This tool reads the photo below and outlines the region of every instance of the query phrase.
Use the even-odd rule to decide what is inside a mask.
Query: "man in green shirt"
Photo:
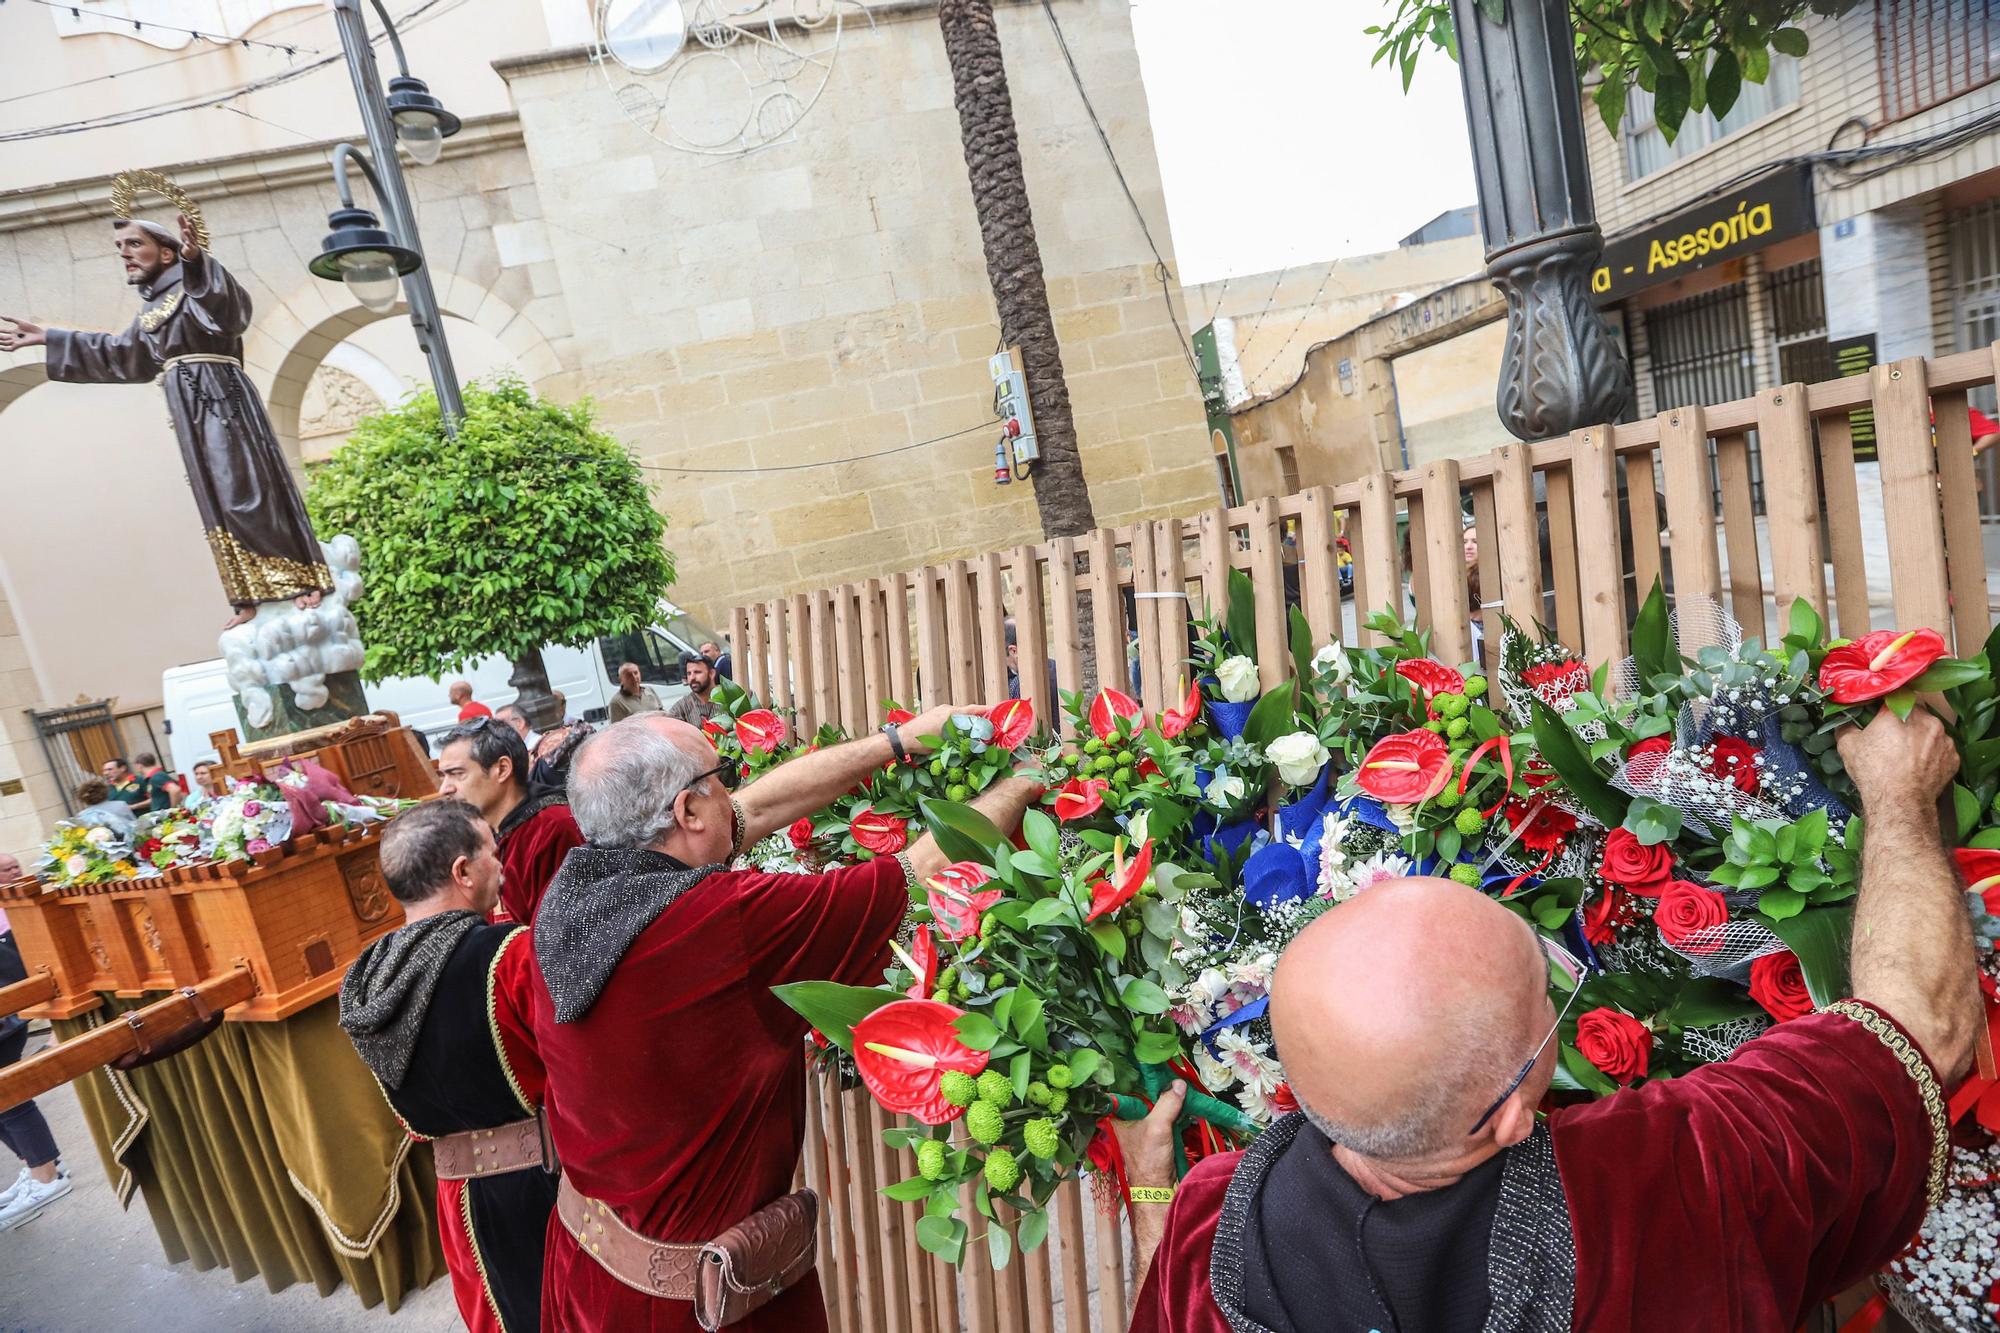
[[[170,809],[179,802],[183,793],[181,786],[160,764],[156,755],[150,752],[142,752],[135,757],[138,768],[138,784],[146,803],[134,808],[142,812],[156,812]]]
[[[108,799],[125,804],[136,814],[145,813],[149,808],[150,797],[124,757],[115,757],[104,762],[101,772],[109,791]]]

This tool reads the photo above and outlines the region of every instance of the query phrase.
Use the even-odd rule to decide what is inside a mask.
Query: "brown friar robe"
[[[234,605],[285,600],[313,590],[330,590],[334,583],[261,399],[243,369],[241,336],[252,318],[248,294],[214,258],[204,253],[169,268],[139,290],[145,304],[135,322],[121,334],[47,329],[46,362],[50,379],[74,383],[137,383],[160,377],[202,523],[229,601]]]

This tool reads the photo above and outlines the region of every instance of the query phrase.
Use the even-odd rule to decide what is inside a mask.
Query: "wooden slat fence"
[[[1994,382],[1999,345],[1974,352],[1876,367],[1868,376],[1775,388],[1733,403],[1670,409],[1647,421],[1608,426],[1241,505],[1031,544],[736,608],[730,620],[746,686],[810,732],[829,722],[856,733],[877,726],[889,702],[993,701],[1007,692],[1006,623],[1015,626],[1020,691],[1046,720],[1059,711],[1049,689],[1083,690],[1086,635],[1101,679],[1138,695],[1150,711],[1184,695],[1190,618],[1225,609],[1229,569],[1248,571],[1258,600],[1259,662],[1267,688],[1292,675],[1282,611],[1301,606],[1317,641],[1358,642],[1360,618],[1393,602],[1431,630],[1439,657],[1466,661],[1473,646],[1460,514],[1477,521],[1487,666],[1497,665],[1500,613],[1546,623],[1594,665],[1624,656],[1628,627],[1656,574],[1675,598],[1703,597],[1729,608],[1751,636],[1780,637],[1793,598],[1808,599],[1844,638],[1891,626],[1936,628],[1964,654],[1981,650],[1992,619],[1967,415],[1967,393]],[[880,1199],[878,1186],[914,1173],[910,1154],[879,1146],[886,1120],[862,1091],[840,1092],[822,1081],[810,1103],[803,1177],[829,1193],[821,1271],[833,1327],[858,1333],[1113,1333],[1124,1328],[1133,1278],[1123,1229],[1073,1182],[1052,1207],[1051,1247],[995,1275],[979,1254],[956,1277],[915,1245],[916,1208]],[[1879,502],[1862,503],[1848,413],[1872,407],[1878,439]],[[1749,452],[1756,433],[1769,513],[1756,515]],[[1353,591],[1341,593],[1335,542],[1344,535],[1353,556]]]

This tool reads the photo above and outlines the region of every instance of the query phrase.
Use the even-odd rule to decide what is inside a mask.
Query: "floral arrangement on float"
[[[136,859],[132,846],[107,827],[63,821],[57,824],[35,869],[36,876],[57,887],[102,884],[159,873]]]
[[[927,825],[957,862],[914,894],[913,929],[877,988],[788,987],[784,997],[851,1057],[870,1093],[902,1118],[890,1141],[913,1149],[920,1172],[887,1192],[925,1206],[924,1245],[953,1263],[982,1241],[997,1262],[1045,1236],[1044,1206],[1059,1181],[1079,1170],[1119,1176],[1110,1118],[1140,1113],[1168,1078],[1185,1078],[1194,1092],[1182,1128],[1183,1163],[1240,1141],[1294,1106],[1265,1013],[1276,957],[1304,926],[1382,881],[1413,873],[1447,876],[1492,895],[1585,963],[1580,977],[1551,974],[1562,1025],[1556,1095],[1598,1097],[1723,1059],[1746,1039],[1846,993],[1846,950],[1864,828],[1833,742],[1840,727],[1941,694],[1964,764],[1950,803],[1958,859],[2000,1028],[2000,697],[1994,652],[1954,660],[1936,632],[1887,630],[1833,643],[1809,604],[1792,606],[1780,641],[1748,639],[1718,607],[1685,599],[1673,614],[1657,586],[1637,614],[1629,659],[1593,671],[1542,627],[1506,625],[1494,672],[1435,658],[1427,635],[1384,613],[1367,619],[1378,647],[1317,646],[1297,612],[1287,614],[1288,681],[1270,689],[1258,662],[1254,589],[1234,574],[1227,617],[1196,622],[1188,675],[1156,717],[1116,689],[1062,699],[1077,740],[1043,749],[1012,711],[945,739],[938,757],[888,768],[807,823],[806,839],[835,856],[887,854]],[[1892,1275],[1898,1303],[1986,1309],[1962,1274],[1987,1271],[1993,1173],[1970,1147],[1946,1205]],[[1011,844],[962,803],[1021,760],[1038,766],[1050,790]],[[1951,1108],[1968,1143],[2000,1133],[2000,1080],[1974,1077]],[[1998,1328],[1989,1312],[1939,1327]]]

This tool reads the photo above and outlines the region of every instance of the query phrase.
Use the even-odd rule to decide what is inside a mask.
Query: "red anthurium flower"
[[[1110,787],[1106,779],[1075,777],[1063,784],[1054,794],[1052,803],[1057,819],[1066,822],[1086,817],[1102,808],[1104,792]]]
[[[852,1032],[855,1063],[868,1089],[884,1107],[933,1125],[946,1124],[964,1114],[964,1109],[950,1105],[941,1095],[940,1084],[943,1072],[954,1070],[975,1076],[986,1068],[988,1053],[967,1047],[957,1036],[954,1025],[964,1011],[950,1005],[924,999],[905,999],[883,1006],[856,1023]]]
[[[1428,712],[1432,700],[1439,694],[1458,694],[1464,691],[1465,681],[1461,673],[1435,660],[1426,658],[1403,661],[1396,666],[1396,674],[1409,681],[1417,688]]]
[[[1166,708],[1160,716],[1159,728],[1162,735],[1168,739],[1176,738],[1200,720],[1202,704],[1199,682],[1190,685],[1184,702],[1177,708]]]
[[[979,929],[981,915],[1005,895],[1001,888],[982,890],[978,887],[990,881],[991,871],[973,862],[958,862],[940,871],[927,881],[928,903],[939,932],[947,941],[958,942],[976,935]]]
[[[1420,730],[1387,737],[1373,747],[1363,761],[1356,780],[1361,789],[1382,802],[1400,805],[1414,805],[1435,796],[1451,779],[1452,765],[1446,740],[1435,732]]]
[[[1009,699],[992,709],[987,717],[995,729],[992,743],[1004,749],[1013,750],[1026,740],[1034,729],[1035,717],[1032,701],[1025,699]]]
[[[1137,718],[1141,711],[1139,703],[1131,697],[1109,687],[1101,688],[1090,707],[1088,719],[1093,735],[1099,739],[1109,739],[1116,735],[1116,718]]]
[[[1092,886],[1091,906],[1085,918],[1087,922],[1094,921],[1115,912],[1138,893],[1151,871],[1153,859],[1153,842],[1149,839],[1129,862],[1124,859],[1122,840],[1115,845],[1114,874],[1108,878],[1099,878]]]
[[[1947,653],[1945,642],[1937,632],[1928,628],[1902,633],[1891,630],[1875,631],[1828,653],[1820,670],[1818,682],[1837,704],[1856,704],[1881,698],[1906,686]]]
[[[902,725],[914,721],[916,714],[901,708],[891,708],[886,713],[885,722],[890,725]]]
[[[730,735],[730,728],[713,717],[704,721],[701,726],[702,732],[709,737],[718,739]]]
[[[889,855],[904,850],[908,842],[906,822],[900,818],[875,812],[865,808],[856,813],[850,821],[850,833],[856,843],[866,850],[883,855]]]
[[[802,851],[811,845],[814,835],[814,827],[810,818],[802,817],[791,825],[788,830],[788,838],[794,849]]]
[[[1981,895],[1989,914],[2000,916],[2000,851],[1960,848],[1952,852],[1959,872],[1966,882],[1968,890]]]
[[[739,742],[747,753],[771,753],[788,738],[788,730],[783,720],[769,709],[757,709],[744,713],[736,719],[735,731]]]
[[[939,969],[937,948],[929,925],[920,925],[915,932],[908,951],[892,940],[891,947],[905,966],[913,973],[913,980],[905,993],[912,999],[928,999],[935,988]]]

